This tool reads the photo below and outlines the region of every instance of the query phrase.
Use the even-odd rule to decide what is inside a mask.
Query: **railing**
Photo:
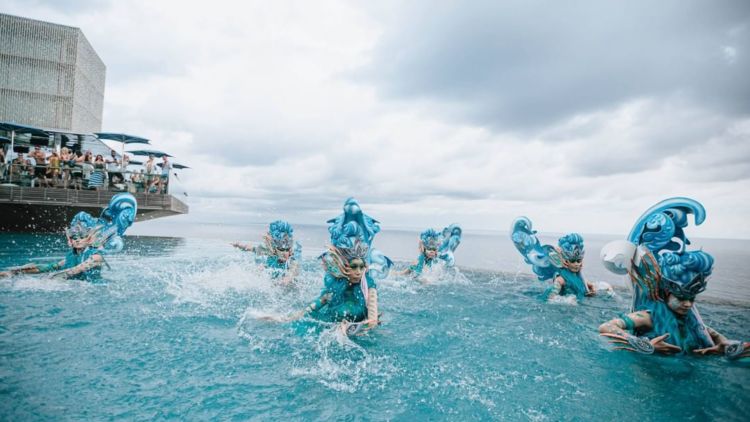
[[[161,173],[146,174],[142,172],[117,169],[96,169],[90,164],[77,164],[71,167],[62,165],[54,168],[47,164],[37,166],[29,163],[19,164],[14,162],[10,163],[0,163],[0,182],[14,184],[20,187],[32,187],[45,185],[47,187],[61,187],[75,189],[112,189],[134,193],[149,191],[156,193],[162,189],[161,185],[163,184],[165,193],[169,193],[170,177],[164,178]],[[104,173],[100,186],[90,186],[91,175],[96,172]],[[45,174],[38,178],[36,174],[36,168],[44,169]],[[117,182],[114,181],[112,176],[117,176]]]
[[[57,188],[39,188],[8,186],[0,186],[0,203],[15,203],[49,205],[70,205],[92,207],[103,207],[107,206],[111,197],[120,192],[114,191],[87,191]],[[188,206],[178,199],[168,194],[156,194],[134,193],[139,209],[148,210],[170,210],[177,213],[188,213]]]

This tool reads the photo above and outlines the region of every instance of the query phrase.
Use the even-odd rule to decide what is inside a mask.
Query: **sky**
[[[539,231],[626,234],[639,215],[651,205],[670,196],[688,196],[705,204],[708,218],[701,227],[687,229],[693,237],[750,238],[750,1],[581,1],[559,2],[517,1],[245,1],[79,1],[0,0],[0,12],[79,27],[107,66],[103,131],[129,133],[150,138],[154,148],[167,151],[192,169],[182,171],[176,187],[187,192],[190,215],[157,221],[164,225],[208,223],[235,224],[264,222],[283,217],[293,223],[320,224],[339,213],[344,200],[351,195],[385,228],[439,228],[454,222],[475,230],[507,230],[515,216],[528,215]]]

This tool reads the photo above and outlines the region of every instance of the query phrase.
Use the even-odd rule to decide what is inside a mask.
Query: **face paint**
[[[670,309],[676,314],[680,316],[685,316],[689,311],[692,307],[694,302],[694,298],[679,298],[673,294],[669,294],[667,300],[667,304]]]

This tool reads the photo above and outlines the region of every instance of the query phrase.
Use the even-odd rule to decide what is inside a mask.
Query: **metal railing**
[[[9,163],[0,163],[0,183],[6,183],[14,184],[20,187],[35,187],[35,185],[44,185],[48,187],[59,187],[71,189],[111,189],[133,193],[145,192],[149,190],[154,193],[159,192],[160,184],[165,183],[165,193],[169,193],[170,177],[164,179],[161,173],[147,174],[142,172],[116,169],[96,169],[89,164],[77,164],[73,166],[58,166],[53,168],[48,164],[38,166],[28,163],[20,164],[13,162]],[[91,177],[95,172],[104,173],[101,186],[90,185]],[[43,169],[44,175],[37,176],[37,168]],[[118,182],[113,181],[116,174]],[[85,165],[90,167],[84,169]]]
[[[112,196],[120,192],[112,191],[81,191],[69,189],[51,188],[39,188],[8,186],[0,186],[0,203],[12,203],[32,205],[50,205],[73,206],[101,208],[107,206]],[[140,210],[163,210],[178,213],[188,213],[188,206],[178,199],[168,194],[154,194],[134,193]]]

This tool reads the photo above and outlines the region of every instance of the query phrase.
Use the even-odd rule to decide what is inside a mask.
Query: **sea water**
[[[598,260],[598,249],[608,237],[587,236],[586,276],[590,279],[609,281],[618,288],[615,298],[592,298],[577,305],[543,303],[538,298],[546,286],[531,276],[505,235],[468,232],[456,254],[458,272],[437,270],[426,277],[427,284],[394,275],[378,283],[383,326],[361,337],[347,338],[332,326],[321,326],[304,334],[289,325],[265,321],[259,317],[286,315],[305,306],[319,294],[323,272],[315,258],[325,247],[325,227],[298,227],[296,233],[305,250],[298,284],[290,288],[279,286],[244,253],[231,247],[227,240],[259,240],[263,225],[230,229],[215,229],[186,238],[128,236],[125,252],[109,258],[101,281],[92,283],[24,275],[0,280],[0,420],[128,419],[133,420],[618,420],[710,419],[745,420],[750,401],[750,364],[726,361],[723,357],[645,356],[613,350],[597,331],[598,325],[628,309],[630,297],[624,280],[605,272]],[[707,324],[732,338],[750,340],[750,303],[744,277],[750,269],[749,241],[694,241],[716,256],[717,269],[698,305]],[[0,267],[60,259],[66,248],[62,236],[0,235]],[[374,244],[403,266],[416,256],[417,232],[382,232]]]

